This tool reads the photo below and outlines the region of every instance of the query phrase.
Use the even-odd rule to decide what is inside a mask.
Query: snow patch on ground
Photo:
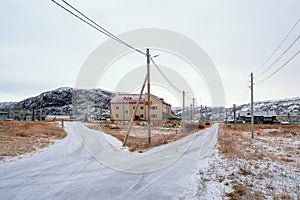
[[[249,132],[241,132],[241,138],[236,138],[239,142],[235,148],[240,148],[242,153],[241,156],[231,158],[226,157],[218,151],[219,144],[211,150],[209,155],[202,159],[198,167],[199,171],[193,175],[191,179],[193,183],[190,188],[186,190],[182,196],[177,199],[236,199],[300,199],[300,158],[299,154],[300,144],[297,133],[294,130],[282,132],[277,129],[260,130],[260,135],[256,135],[254,140],[245,140],[244,136],[250,136]]]
[[[229,199],[228,194],[236,192],[233,188],[236,186],[246,186],[250,188],[240,193],[246,192],[250,198],[260,197],[266,199],[280,198],[284,195],[288,195],[292,199],[299,199],[300,192],[300,169],[295,167],[290,166],[271,160],[266,161],[256,160],[249,161],[244,159],[230,160],[219,154],[217,149],[213,149],[210,155],[202,160],[202,164],[199,168],[199,172],[192,177],[194,183],[190,189],[186,190],[184,194],[178,199]]]
[[[62,143],[64,139],[56,139],[58,140],[53,139],[49,141],[53,143],[48,146],[43,148],[35,147],[35,151],[28,153],[21,154],[14,156],[4,156],[2,160],[0,160],[0,164],[4,163],[11,162],[27,158],[31,157],[33,155],[38,154],[49,151],[49,150],[54,148]]]

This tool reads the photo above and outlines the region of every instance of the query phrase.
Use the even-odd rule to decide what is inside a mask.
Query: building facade
[[[276,116],[277,116],[275,111],[268,111],[262,112],[264,111],[258,112],[259,111],[254,111],[254,123],[257,124],[272,124],[277,121]],[[240,111],[238,114],[238,120],[240,121],[244,121],[246,123],[251,123],[251,112],[249,111]]]
[[[34,120],[36,114],[34,109],[25,109],[20,106],[22,105],[16,104],[10,109],[9,108],[8,117],[11,119],[16,120],[29,121]]]
[[[129,121],[135,109],[138,100],[139,94],[118,94],[111,100],[110,109],[110,116],[111,120],[118,121]],[[151,94],[150,97],[150,120],[166,120],[175,116],[171,113],[171,105],[165,102],[164,99]],[[148,120],[148,93],[141,95],[140,103],[137,109],[136,114],[134,120]]]
[[[8,118],[8,112],[2,111],[0,111],[0,120],[7,120]]]
[[[291,123],[298,124],[300,123],[300,114],[292,113],[288,113],[286,114],[279,115],[278,114],[277,119],[282,122],[287,122]]]

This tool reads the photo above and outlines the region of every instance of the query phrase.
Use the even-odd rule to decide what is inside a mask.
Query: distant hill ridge
[[[43,115],[70,115],[77,119],[82,119],[86,117],[93,119],[98,119],[104,116],[109,116],[110,112],[110,102],[115,93],[99,89],[78,89],[67,87],[63,87],[44,92],[39,95],[25,99],[19,102],[0,102],[0,110],[7,110],[17,106],[23,109],[35,109],[37,113],[42,112]],[[254,111],[275,111],[279,115],[285,115],[289,114],[300,115],[300,97],[294,97],[285,99],[275,100],[259,101],[254,103]],[[206,119],[219,119],[224,118],[225,108],[215,108],[203,106],[202,109],[202,114],[204,114]],[[246,104],[240,105],[237,106],[237,111],[245,111],[250,110],[250,103]],[[193,118],[196,119],[201,116],[201,110],[198,106],[193,113],[194,114]],[[174,107],[173,112],[180,117],[182,110],[180,107]],[[231,114],[232,108],[228,108],[227,112]],[[189,108],[187,108],[188,113]]]
[[[109,104],[111,99],[115,94],[111,92],[99,89],[78,89],[67,87],[62,87],[57,89],[44,92],[39,95],[33,97],[27,98],[19,102],[4,102],[0,103],[0,109],[5,110],[10,109],[14,107],[18,107],[21,109],[27,109],[32,110],[34,109],[37,113],[42,112],[43,116],[50,115],[70,115],[77,119],[81,119],[86,117],[86,116],[92,119],[102,117],[99,115],[109,115]]]
[[[275,111],[277,115],[284,115],[289,113],[292,114],[300,114],[300,97],[292,97],[294,98],[289,98],[277,100],[275,100],[259,101],[254,103],[254,110],[257,111]],[[245,111],[250,110],[250,102],[249,104],[245,104],[238,106],[237,105],[237,110]]]

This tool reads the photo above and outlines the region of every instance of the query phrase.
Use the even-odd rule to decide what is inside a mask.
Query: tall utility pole
[[[150,118],[150,105],[151,107],[150,97],[151,93],[150,92],[150,55],[149,50],[148,48],[146,53],[147,57],[147,85],[148,97],[148,101],[147,99],[148,103],[148,141],[150,145],[151,143],[151,132],[150,121],[151,123]]]
[[[225,114],[226,126],[228,123],[228,119],[227,112],[227,108],[225,108]]]
[[[185,91],[183,91],[183,102],[182,115],[182,120],[184,120],[185,114]]]
[[[181,124],[182,128],[182,132],[186,131],[185,130],[185,120],[184,122],[185,118],[185,92],[183,89],[183,101],[182,112],[181,116],[182,120],[181,118],[182,126]]]
[[[42,105],[43,107],[42,103],[43,103],[42,99],[42,95],[40,95],[40,110],[39,108],[40,114],[40,121],[42,121]]]
[[[123,96],[123,124],[125,124],[125,109],[124,106],[125,108],[124,104],[125,96]]]
[[[192,119],[191,119],[193,122],[194,110],[194,106],[195,98],[192,98]]]
[[[203,119],[202,114],[202,105],[200,105],[200,122],[202,122],[202,117]]]
[[[233,104],[233,108],[234,118],[234,128],[236,131],[236,104]]]
[[[251,87],[250,85],[251,93],[251,138],[254,139],[254,120],[253,105],[253,73],[251,73]]]
[[[192,104],[190,105],[191,109],[191,122],[193,119],[193,105]]]

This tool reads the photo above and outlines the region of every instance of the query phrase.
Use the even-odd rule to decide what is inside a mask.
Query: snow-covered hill
[[[18,102],[4,102],[0,103],[0,109],[5,109],[7,110],[17,105],[24,109],[35,109],[38,117],[41,111],[43,116],[50,115],[70,115],[76,119],[84,119],[86,116],[91,119],[99,119],[100,117],[109,116],[110,111],[109,107],[111,98],[116,94],[114,93],[99,89],[76,89],[67,87],[63,87],[57,89],[45,92],[37,96],[28,98]],[[275,111],[279,115],[285,115],[289,114],[296,115],[300,115],[300,97],[298,97],[280,100],[273,100],[257,102],[254,103],[254,111]],[[216,107],[203,106],[201,107],[196,107],[192,113],[191,107],[186,107],[185,112],[186,112],[185,117],[187,119],[200,120],[198,119],[222,121],[225,117],[225,108],[221,107],[216,108]],[[171,109],[177,117],[182,117],[182,107],[175,107]],[[250,109],[250,104],[245,104],[241,105],[237,105],[237,111],[246,111]],[[227,109],[228,118],[232,115],[232,107]]]
[[[291,98],[287,99],[277,100],[259,101],[254,103],[254,111],[275,111],[277,115],[300,115],[300,97]],[[190,107],[186,107],[185,112],[186,119],[191,119],[192,115],[194,120],[202,119],[203,120],[207,120],[222,121],[225,117],[225,108],[219,107],[220,108],[213,107],[203,106],[201,107],[196,107],[192,113]],[[250,103],[236,106],[237,112],[242,111],[246,111],[250,110]],[[181,117],[182,113],[182,107],[173,107],[172,110],[176,116]],[[233,112],[233,106],[227,109],[228,118],[232,118]]]
[[[67,87],[63,87],[54,90],[48,91],[36,96],[25,99],[19,102],[4,102],[0,103],[0,109],[5,109],[7,110],[15,106],[24,109],[34,110],[39,117],[41,111],[44,118],[47,115],[71,115],[75,119],[82,119],[86,117],[86,116],[91,119],[98,118],[102,116],[109,115],[109,104],[111,99],[114,95],[114,93],[99,89],[76,89]]]
[[[280,100],[272,100],[257,102],[254,103],[254,110],[257,111],[274,111],[279,115],[294,114],[300,114],[300,97],[294,97],[296,98],[291,98]],[[250,104],[242,104],[244,105],[237,106],[237,110],[244,111],[250,110]]]
[[[5,109],[3,110],[9,109],[17,102],[0,102],[0,109]]]

